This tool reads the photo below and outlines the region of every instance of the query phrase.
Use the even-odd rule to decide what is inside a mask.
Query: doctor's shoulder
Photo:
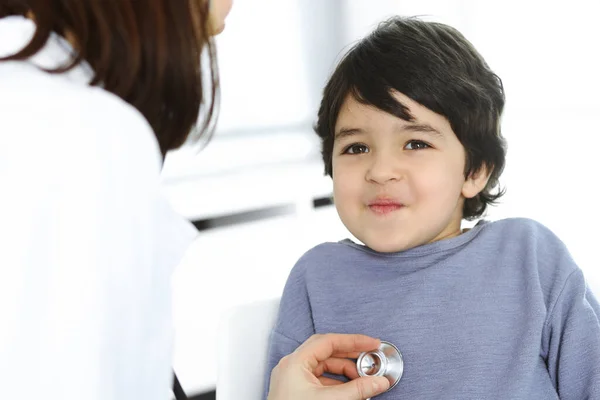
[[[0,62],[0,143],[4,149],[10,148],[24,158],[37,161],[61,158],[65,162],[70,161],[81,164],[102,162],[107,159],[136,162],[148,165],[158,173],[162,162],[159,148],[154,134],[148,122],[138,110],[117,96],[102,89],[68,79],[66,75],[48,73],[31,64],[24,62]]]

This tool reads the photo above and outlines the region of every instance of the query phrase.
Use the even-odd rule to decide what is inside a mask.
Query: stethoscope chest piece
[[[357,369],[360,376],[383,376],[387,378],[390,383],[390,387],[388,391],[398,384],[403,374],[404,364],[402,355],[398,348],[389,342],[381,341],[380,347],[376,350],[361,353],[356,362]]]

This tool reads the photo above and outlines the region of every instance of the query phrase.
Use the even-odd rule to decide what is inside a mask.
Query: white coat
[[[116,96],[101,89],[88,86],[91,76],[90,67],[84,63],[67,74],[51,75],[39,68],[60,66],[72,51],[67,42],[54,34],[43,50],[28,61],[0,63],[0,399],[91,400],[165,400],[169,398],[172,374],[171,273],[196,235],[195,228],[172,210],[161,193],[160,182],[161,156],[157,141],[148,123],[137,110]],[[0,18],[0,56],[13,54],[27,44],[35,29],[32,21],[19,17]]]

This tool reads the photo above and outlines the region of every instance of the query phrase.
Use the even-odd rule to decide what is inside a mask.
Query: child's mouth
[[[392,200],[378,200],[369,204],[368,206],[370,210],[379,215],[385,215],[401,209],[403,206],[402,204],[396,201]]]

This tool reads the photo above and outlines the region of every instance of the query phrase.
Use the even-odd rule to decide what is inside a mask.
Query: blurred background
[[[600,30],[593,1],[578,0],[555,2],[526,0],[497,2],[468,0],[236,0],[225,31],[217,40],[222,89],[221,110],[216,135],[206,149],[185,147],[169,155],[164,168],[165,190],[176,209],[200,228],[200,235],[177,271],[174,279],[176,340],[175,368],[185,390],[199,399],[213,397],[216,383],[216,348],[220,318],[230,307],[280,296],[288,274],[299,256],[316,244],[349,237],[329,199],[332,191],[331,180],[324,176],[317,137],[312,130],[322,89],[337,61],[353,43],[372,30],[378,22],[392,15],[418,15],[455,26],[472,42],[503,81],[508,99],[502,127],[509,146],[507,166],[501,183],[508,190],[500,205],[490,210],[486,218],[529,217],[544,223],[561,237],[584,272],[596,294],[600,294],[600,267],[596,248],[600,226],[600,209],[597,205],[600,139],[600,60],[597,47]]]

